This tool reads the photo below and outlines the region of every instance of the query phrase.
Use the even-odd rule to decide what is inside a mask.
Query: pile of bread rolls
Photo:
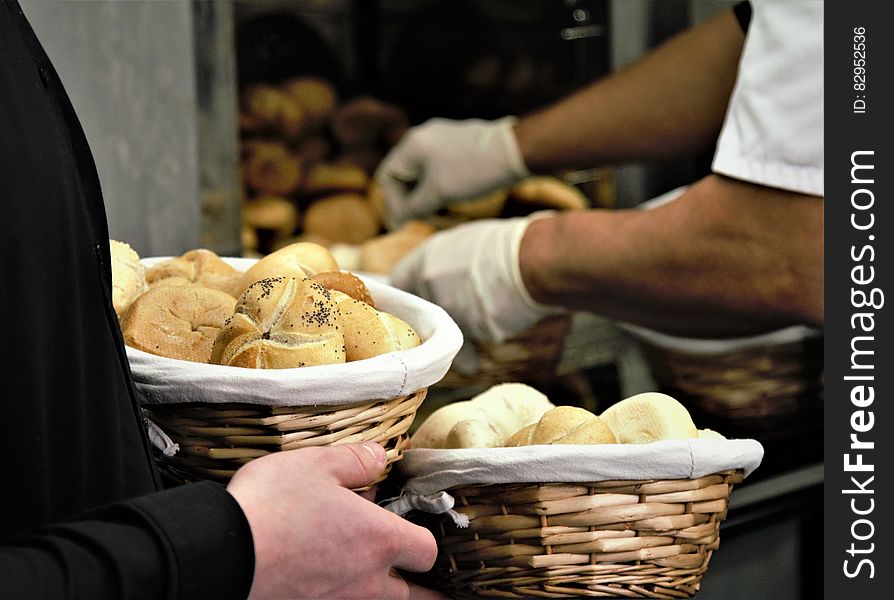
[[[385,204],[372,176],[385,154],[397,143],[410,124],[407,115],[401,108],[366,95],[342,100],[333,84],[319,77],[302,76],[277,84],[254,84],[241,91],[239,105],[241,169],[244,190],[242,243],[245,256],[260,257],[296,241],[311,241],[330,248],[346,269],[387,275],[395,264],[434,232],[474,219],[524,215],[541,209],[574,210],[589,207],[588,199],[577,188],[551,176],[535,176],[513,187],[449,205],[438,214],[424,220],[413,221],[397,231],[387,232],[383,228]]]
[[[112,255],[113,301],[126,344],[143,352],[180,360],[252,368],[289,368],[349,362],[418,346],[422,342],[412,326],[396,316],[377,309],[366,285],[354,274],[342,270],[330,252],[322,245],[306,242],[293,243],[260,259],[242,273],[208,249],[196,249],[145,268],[135,250],[123,242],[110,240]]]
[[[642,393],[622,400],[597,415],[585,409],[572,406],[556,406],[544,395],[532,387],[519,383],[504,383],[492,387],[471,399],[443,406],[428,416],[411,437],[410,445],[414,448],[437,448],[444,449],[510,447],[555,444],[637,444],[663,440],[698,438],[724,438],[713,430],[696,428],[687,409],[673,397],[657,392]]]
[[[293,78],[278,84],[254,84],[241,91],[239,106],[242,178],[245,190],[243,245],[255,254],[267,254],[301,233],[318,242],[358,244],[382,232],[382,218],[368,195],[370,177],[387,149],[394,145],[408,126],[408,119],[401,109],[369,96],[360,96],[342,101],[336,88],[323,78],[306,76]]]

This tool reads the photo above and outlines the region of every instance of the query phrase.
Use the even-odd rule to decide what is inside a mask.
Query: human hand
[[[430,569],[436,557],[437,546],[431,533],[376,505],[350,489],[367,485],[381,474],[386,464],[385,451],[379,444],[368,442],[273,453],[250,462],[237,471],[226,488],[242,507],[251,529],[255,548],[255,570],[250,598],[408,598],[420,591],[400,578],[395,569],[422,572]]]
[[[530,222],[550,213],[536,213],[528,217],[480,220],[437,233],[397,264],[391,274],[391,280],[394,285],[438,304],[448,312],[467,336],[480,341],[502,342],[525,330],[544,316],[558,310],[538,303],[529,294],[522,280],[519,264],[519,250],[522,238]]]
[[[401,140],[382,162],[376,174],[376,179],[381,187],[386,207],[386,223],[392,230],[410,219],[429,215],[445,204],[474,198],[517,182],[529,175],[513,131],[514,118],[508,117],[494,121],[475,119],[458,121],[443,119],[432,119],[408,131]]]

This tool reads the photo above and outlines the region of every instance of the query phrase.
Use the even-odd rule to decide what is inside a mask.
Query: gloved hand
[[[525,231],[532,220],[552,214],[546,211],[526,217],[481,220],[440,232],[434,235],[400,262],[392,272],[392,284],[436,303],[448,312],[467,336],[480,341],[502,342],[525,330],[544,316],[562,310],[537,303],[529,294],[522,281],[519,263],[519,248]]]
[[[507,117],[494,121],[474,119],[458,121],[442,119],[432,119],[410,130],[382,162],[376,174],[376,179],[381,187],[385,201],[387,227],[394,229],[410,219],[430,215],[445,204],[474,198],[513,184],[530,175],[520,152],[513,129],[514,117]]]

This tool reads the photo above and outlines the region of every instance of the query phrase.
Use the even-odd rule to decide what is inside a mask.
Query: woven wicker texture
[[[713,552],[719,547],[719,525],[725,517],[732,486],[742,480],[742,470],[733,470],[694,479],[635,481],[610,481],[587,484],[506,484],[462,487],[449,490],[456,500],[455,509],[471,518],[468,529],[457,528],[447,516],[412,514],[438,538],[439,552],[437,563],[423,581],[458,598],[576,598],[580,597],[687,598],[697,593]]]
[[[653,376],[666,392],[680,399],[706,415],[725,418],[759,418],[790,415],[804,409],[806,405],[822,397],[823,351],[823,337],[813,339],[742,349],[714,355],[698,354],[643,343],[642,347]]]
[[[571,316],[566,314],[546,317],[524,332],[502,343],[476,343],[475,347],[480,361],[478,371],[472,374],[465,374],[452,367],[437,386],[457,388],[474,386],[479,387],[489,387],[500,383],[513,382],[535,383],[540,381],[548,382],[555,376],[564,346],[564,341],[571,329]]]
[[[146,405],[146,413],[181,449],[173,456],[164,456],[157,452],[161,470],[177,481],[214,480],[225,482],[246,462],[272,452],[306,447],[375,441],[385,446],[388,463],[386,471],[374,484],[384,480],[393,463],[400,459],[408,438],[406,434],[428,390],[424,389],[406,397],[333,406],[274,407],[244,404],[166,404]]]

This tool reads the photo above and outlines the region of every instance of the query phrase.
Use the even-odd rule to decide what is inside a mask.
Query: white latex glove
[[[480,341],[502,342],[525,330],[544,316],[561,310],[540,304],[531,297],[522,281],[519,264],[519,248],[527,226],[533,219],[550,215],[548,211],[526,217],[481,220],[437,233],[401,261],[392,271],[392,281],[394,285],[438,304],[450,314],[467,336]]]
[[[392,230],[410,219],[430,215],[447,203],[471,199],[513,184],[530,175],[519,149],[513,129],[514,116],[492,121],[476,119],[462,120],[432,119],[408,131],[397,145],[383,160],[376,174],[376,179],[381,187],[386,204],[386,225]]]

